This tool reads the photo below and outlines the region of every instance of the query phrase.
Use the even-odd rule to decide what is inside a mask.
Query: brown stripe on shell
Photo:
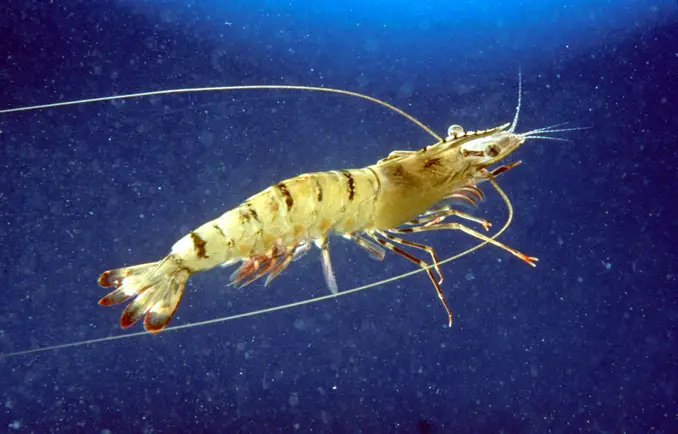
[[[354,199],[355,191],[355,181],[352,175],[347,171],[341,171],[342,174],[347,178],[348,184],[348,196],[350,202]]]
[[[462,150],[462,155],[465,157],[471,156],[480,157],[484,157],[485,155],[483,151],[465,150],[466,149]]]
[[[318,177],[314,177],[315,184],[316,186],[317,196],[317,200],[318,202],[322,202],[323,198],[323,194],[322,187],[320,183],[317,178]]]
[[[275,185],[275,186],[280,192],[283,196],[284,197],[288,212],[292,207],[294,202],[292,197],[286,185],[282,182],[279,183]]]
[[[201,258],[209,258],[206,254],[206,248],[205,250],[206,243],[202,238],[195,233],[191,231],[190,235],[197,253],[197,256]]]
[[[213,226],[221,235],[226,241],[227,246],[230,248],[234,247],[235,243],[233,239],[232,238],[228,238],[224,232],[218,224],[214,224]]]
[[[429,168],[434,166],[439,165],[441,158],[435,157],[434,158],[430,158],[425,161],[423,167],[425,168]]]
[[[241,209],[238,215],[239,215],[240,223],[242,224],[247,223],[250,219],[251,218],[250,214]]]
[[[226,238],[226,236],[222,229],[221,228],[218,224],[214,224],[213,226],[222,236],[222,237]]]
[[[253,218],[257,221],[259,221],[258,214],[253,208],[251,204],[252,203],[247,203],[246,205],[252,217]]]

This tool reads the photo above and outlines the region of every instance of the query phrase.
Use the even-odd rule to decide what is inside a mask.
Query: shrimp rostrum
[[[329,239],[332,234],[339,235],[354,242],[380,261],[388,249],[425,269],[447,313],[450,326],[452,315],[441,288],[443,278],[434,248],[406,239],[409,233],[442,230],[457,230],[501,248],[533,266],[537,260],[488,237],[463,223],[446,221],[451,217],[488,228],[489,222],[456,209],[447,198],[474,203],[484,195],[476,185],[518,165],[514,163],[492,169],[488,168],[503,160],[529,138],[550,138],[543,135],[566,130],[549,127],[520,134],[515,132],[518,110],[512,123],[481,131],[465,131],[456,125],[449,128],[447,137],[417,151],[395,151],[375,164],[362,168],[304,174],[277,183],[244,201],[241,205],[202,225],[176,242],[167,256],[156,262],[106,271],[99,277],[99,284],[114,290],[100,300],[100,305],[112,305],[131,300],[119,322],[124,329],[144,317],[145,329],[156,334],[167,325],[177,308],[187,281],[192,274],[222,265],[240,264],[230,279],[235,285],[244,286],[264,277],[266,286],[314,245],[320,248],[325,281],[330,291],[335,294],[338,289],[330,258]]]

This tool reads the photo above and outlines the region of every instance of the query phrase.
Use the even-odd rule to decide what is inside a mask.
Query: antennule
[[[515,131],[519,117],[521,105],[522,95],[522,75],[521,68],[519,67],[518,100],[516,110],[513,121],[509,130],[510,133],[513,133]]]

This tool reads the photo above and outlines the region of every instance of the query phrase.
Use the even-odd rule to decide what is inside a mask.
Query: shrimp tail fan
[[[145,316],[144,323],[145,329],[152,333],[158,333],[168,324],[175,312],[183,293],[183,289],[191,273],[188,269],[180,267],[175,259],[170,255],[160,261],[110,270],[101,274],[98,283],[103,287],[113,287],[113,291],[108,294],[99,301],[100,305],[109,306],[132,300],[121,315],[120,324],[122,328],[127,328]]]

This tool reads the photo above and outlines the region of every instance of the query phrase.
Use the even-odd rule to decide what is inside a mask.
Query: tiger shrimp
[[[338,288],[330,257],[329,238],[334,234],[353,241],[375,259],[382,260],[387,249],[425,269],[448,315],[448,324],[452,325],[452,314],[441,287],[443,278],[437,254],[432,247],[405,239],[406,234],[439,230],[458,230],[503,249],[534,267],[538,258],[526,255],[463,224],[445,222],[451,216],[479,224],[488,230],[490,223],[448,205],[435,207],[447,198],[462,198],[473,203],[484,196],[476,185],[514,167],[519,163],[508,164],[489,172],[488,167],[506,158],[530,137],[543,133],[559,131],[551,127],[520,134],[515,132],[519,109],[513,123],[481,131],[465,131],[458,125],[450,127],[446,138],[418,151],[395,151],[375,164],[362,168],[304,174],[279,182],[246,200],[242,204],[192,231],[176,242],[167,256],[158,262],[106,271],[100,276],[99,285],[115,289],[99,301],[103,305],[113,305],[134,298],[121,315],[120,325],[125,329],[143,317],[146,331],[157,333],[166,326],[177,309],[186,281],[192,274],[222,265],[242,264],[230,277],[235,285],[244,286],[264,277],[266,286],[314,245],[320,249],[324,279],[330,291],[337,294]],[[430,263],[401,248],[408,247],[424,252],[430,257]]]
[[[520,89],[516,112],[512,123],[481,131],[466,131],[458,125],[451,126],[445,138],[440,137],[414,118],[389,104],[368,96],[342,90],[301,86],[233,86],[227,87],[159,91],[4,110],[0,113],[150,95],[217,90],[284,89],[329,92],[359,97],[382,105],[404,116],[434,136],[438,141],[417,151],[396,150],[375,164],[362,168],[303,174],[277,183],[246,200],[242,204],[188,233],[173,245],[168,255],[159,261],[105,271],[99,278],[99,285],[113,289],[98,302],[102,305],[114,305],[129,301],[120,319],[120,327],[127,328],[144,317],[144,329],[157,334],[167,326],[177,309],[187,281],[191,275],[220,266],[241,264],[231,276],[232,283],[242,287],[264,277],[267,286],[293,262],[308,252],[313,245],[320,249],[324,279],[331,293],[337,294],[338,288],[330,257],[329,236],[338,235],[353,241],[375,259],[383,260],[387,250],[402,256],[426,271],[447,314],[448,325],[452,325],[452,314],[441,287],[443,278],[438,257],[433,247],[406,239],[407,234],[439,230],[457,230],[505,250],[534,267],[537,258],[522,253],[461,223],[445,221],[452,216],[481,225],[486,231],[491,223],[444,204],[447,199],[458,199],[474,204],[484,196],[477,185],[488,180],[497,188],[494,177],[516,166],[517,162],[489,170],[489,166],[496,164],[512,153],[529,138],[559,140],[543,134],[575,130],[549,127],[522,133],[515,132],[520,110]],[[415,249],[428,255],[430,262],[406,251],[403,247]]]

